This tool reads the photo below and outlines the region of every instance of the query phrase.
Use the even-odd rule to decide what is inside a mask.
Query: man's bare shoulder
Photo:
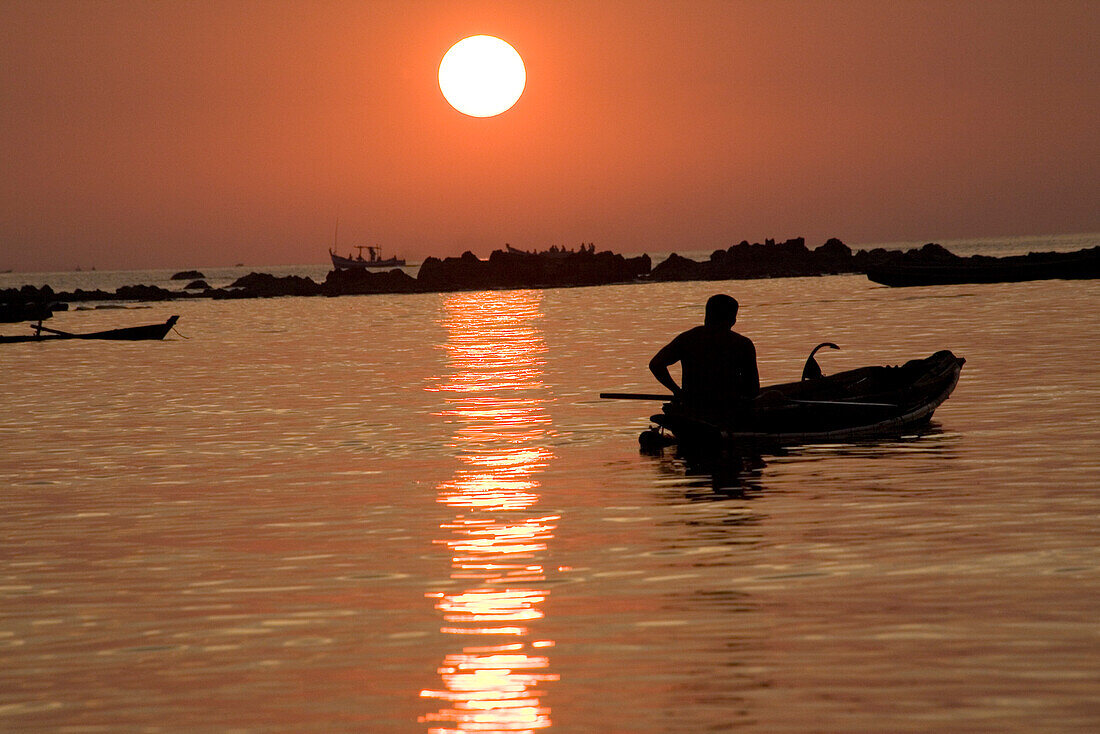
[[[755,348],[753,343],[751,339],[737,332],[730,331],[730,333],[734,340],[734,341],[743,346],[750,348]]]
[[[673,341],[695,341],[714,338],[715,334],[714,330],[709,328],[704,325],[700,325],[689,329],[683,332],[676,337]]]

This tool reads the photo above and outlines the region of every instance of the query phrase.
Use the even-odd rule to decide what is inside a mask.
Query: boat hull
[[[733,446],[753,450],[810,443],[855,441],[902,434],[927,424],[936,409],[950,396],[958,382],[964,360],[945,350],[922,360],[914,360],[901,367],[866,367],[815,380],[765,387],[754,407],[735,418],[693,415],[667,403],[662,413],[652,416],[658,432],[668,432],[682,450],[714,450]],[[642,445],[658,445],[653,435],[642,435]]]
[[[370,260],[366,259],[350,258],[343,257],[330,252],[330,256],[334,267],[338,269],[353,269],[360,270],[374,268],[398,267],[406,265],[405,259],[395,257],[391,258]]]

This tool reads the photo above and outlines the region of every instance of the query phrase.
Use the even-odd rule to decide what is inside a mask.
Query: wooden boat
[[[381,254],[381,248],[377,246],[356,246],[359,254],[353,258],[350,254],[346,257],[342,257],[330,248],[329,252],[334,267],[338,269],[358,269],[392,267],[404,266],[407,262],[401,258],[394,257],[382,259]],[[364,249],[368,250],[368,257],[364,258],[362,253]]]
[[[147,340],[159,340],[163,339],[179,319],[179,315],[174,315],[162,324],[156,324],[122,328],[84,334],[77,334],[43,326],[40,322],[34,326],[35,334],[24,336],[0,336],[0,343],[10,343],[36,341],[48,341],[66,339],[132,341]]]
[[[1012,282],[1052,279],[1100,279],[1100,247],[1067,253],[1032,253],[1027,255],[998,258],[994,257],[976,256],[940,263],[879,265],[868,269],[867,277],[874,282],[894,287],[955,284]]]
[[[912,360],[899,367],[877,366],[859,368],[824,377],[764,387],[756,400],[736,417],[694,414],[671,402],[664,405],[662,412],[650,418],[656,425],[639,436],[644,449],[677,443],[681,451],[709,452],[733,448],[750,451],[808,443],[843,442],[898,435],[919,428],[928,422],[936,409],[950,396],[956,385],[965,360],[944,349],[924,359]],[[603,394],[608,397],[625,395]]]

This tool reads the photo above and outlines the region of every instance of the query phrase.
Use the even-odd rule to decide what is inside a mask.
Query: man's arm
[[[649,364],[649,369],[657,380],[671,391],[674,397],[680,399],[682,390],[672,377],[668,369],[669,366],[680,360],[679,349],[675,339],[659,351],[651,360]]]
[[[745,386],[744,384],[745,396],[749,398],[755,398],[759,393],[760,389],[760,385],[756,353],[755,347],[751,340],[747,340],[746,361],[744,372]]]

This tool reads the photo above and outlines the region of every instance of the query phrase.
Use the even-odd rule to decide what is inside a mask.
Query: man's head
[[[723,294],[718,294],[709,298],[706,304],[704,323],[708,326],[723,328],[730,328],[735,324],[738,308],[738,303],[733,297]]]

